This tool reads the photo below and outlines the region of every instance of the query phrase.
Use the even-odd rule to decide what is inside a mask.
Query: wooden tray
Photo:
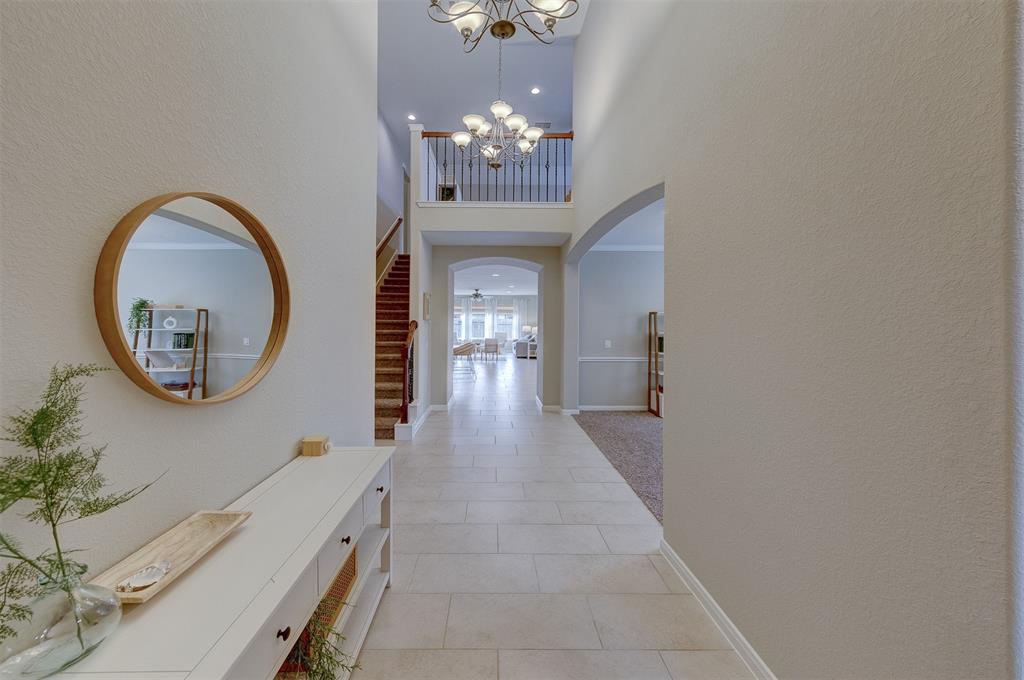
[[[199,511],[95,578],[90,582],[116,591],[117,584],[145,567],[165,560],[171,563],[170,570],[160,581],[145,589],[133,592],[116,592],[122,604],[139,604],[147,601],[184,573],[191,566],[220,542],[232,531],[251,516],[252,512],[214,511]]]

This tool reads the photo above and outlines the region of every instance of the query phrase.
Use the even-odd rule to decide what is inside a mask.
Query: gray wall
[[[202,307],[209,309],[209,354],[206,375],[207,397],[225,391],[246,376],[265,347],[273,312],[273,291],[266,263],[258,250],[144,250],[128,249],[124,255],[119,275],[118,302],[122,323],[126,322],[133,298],[142,297],[164,304],[180,304],[186,307]],[[195,316],[192,312],[155,312],[158,329],[162,318],[174,315],[180,328],[193,328]],[[174,336],[172,332],[156,331],[152,347],[160,347]],[[183,372],[158,376],[179,380],[186,377]],[[250,347],[243,344],[243,337],[250,337]],[[130,346],[132,335],[126,335]]]
[[[580,286],[579,345],[579,406],[641,407],[646,405],[647,376],[647,312],[664,310],[664,255],[660,252],[591,251],[581,259],[579,267]],[[611,340],[612,348],[605,348],[604,340]]]
[[[60,361],[113,363],[101,339],[93,313],[93,278],[97,257],[110,230],[125,213],[146,198],[172,190],[207,190],[238,200],[264,223],[282,253],[291,289],[291,320],[281,356],[267,377],[249,393],[228,403],[206,407],[173,405],[145,394],[118,370],[89,380],[84,425],[91,443],[109,443],[105,472],[117,488],[148,481],[167,471],[157,484],[125,507],[69,526],[67,544],[90,549],[81,557],[95,570],[108,566],[197,510],[222,507],[293,459],[301,436],[322,431],[340,445],[371,445],[373,440],[373,242],[376,142],[376,14],[374,2],[314,3],[176,3],[69,2],[0,3],[0,57],[4,72],[0,104],[2,239],[0,362],[0,411],[5,414],[36,399],[52,363]]]
[[[671,354],[665,427],[665,537],[780,678],[1006,678],[1011,671],[1010,325],[1012,29],[1016,2],[768,2],[592,3],[576,49],[574,89],[578,238],[609,210],[640,191],[664,181],[666,205],[666,315]]]

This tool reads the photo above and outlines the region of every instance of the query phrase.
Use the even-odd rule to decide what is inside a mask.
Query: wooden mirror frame
[[[115,362],[134,383],[153,396],[172,403],[188,405],[210,405],[229,401],[252,389],[269,371],[279,355],[285,338],[290,310],[289,288],[283,260],[269,233],[259,220],[243,206],[223,196],[204,192],[176,192],[153,197],[135,207],[120,220],[108,237],[102,249],[96,268],[94,284],[94,305],[100,332],[106,346]],[[179,397],[160,386],[139,364],[122,330],[117,301],[119,271],[125,251],[132,237],[143,221],[157,209],[176,200],[188,197],[198,198],[210,202],[228,212],[244,226],[259,247],[267,265],[273,288],[274,308],[267,342],[254,367],[245,378],[226,391],[205,399],[198,400]]]

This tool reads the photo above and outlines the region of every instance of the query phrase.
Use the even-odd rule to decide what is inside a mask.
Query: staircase
[[[379,287],[376,298],[376,324],[375,439],[395,439],[394,426],[401,418],[403,383],[403,372],[407,370],[401,354],[409,329],[410,265],[410,255],[398,254]]]

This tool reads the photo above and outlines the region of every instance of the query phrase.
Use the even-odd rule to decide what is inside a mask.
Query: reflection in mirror
[[[174,200],[151,213],[134,232],[123,255],[117,277],[117,304],[122,333],[138,364],[160,387],[183,399],[202,400],[224,393],[246,378],[255,367],[268,340],[274,313],[274,293],[270,272],[262,252],[243,224],[217,205],[193,196]]]

